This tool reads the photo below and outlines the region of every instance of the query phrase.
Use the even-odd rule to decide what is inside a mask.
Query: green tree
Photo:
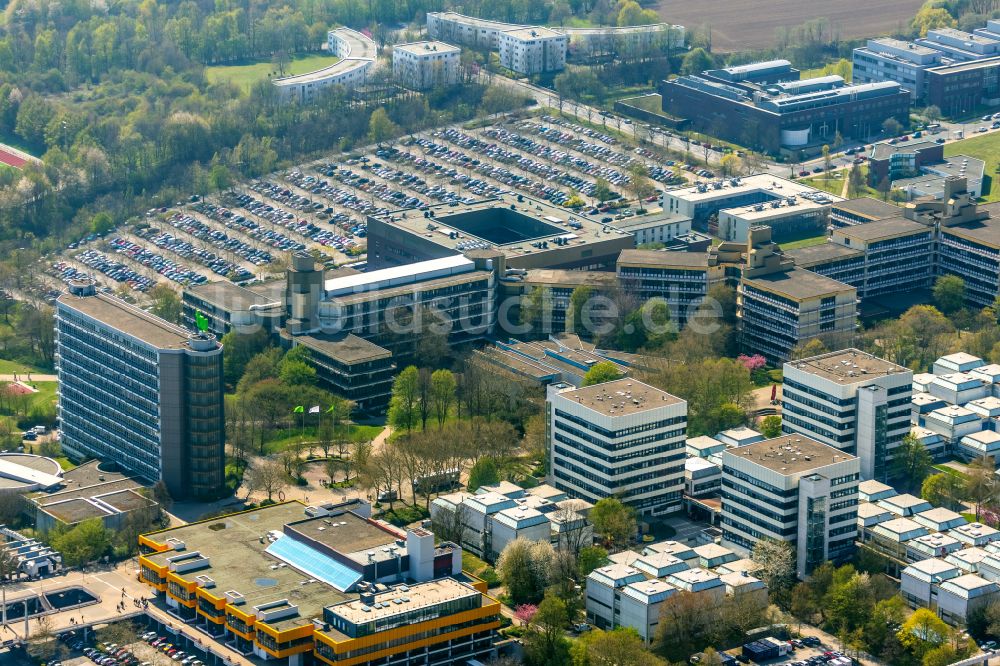
[[[963,279],[954,275],[942,275],[937,278],[933,287],[933,296],[936,305],[941,312],[947,315],[955,312],[963,307],[965,296],[965,283]]]
[[[703,48],[698,47],[690,50],[684,57],[681,64],[680,73],[686,75],[699,74],[708,69],[714,68],[714,61],[711,55]]]
[[[595,197],[602,202],[615,198],[615,194],[611,188],[610,183],[604,179],[599,177],[595,179],[593,192]]]
[[[887,137],[895,137],[902,133],[903,126],[895,117],[889,117],[884,120],[882,124],[882,128]]]
[[[920,487],[932,467],[933,461],[929,453],[916,437],[911,434],[907,434],[899,445],[893,452],[890,464],[891,475],[902,482],[903,489],[910,490]]]
[[[519,538],[508,543],[498,557],[496,563],[496,571],[514,605],[526,603],[538,603],[548,585],[555,551],[550,543]]]
[[[82,522],[69,529],[57,530],[50,534],[50,542],[53,548],[62,553],[64,563],[68,566],[74,567],[94,562],[107,553],[112,543],[112,536],[104,526],[100,518],[94,518]]]
[[[96,214],[91,218],[90,225],[90,229],[92,233],[102,236],[110,231],[114,228],[114,222],[112,217],[106,212],[103,211]]]
[[[976,521],[980,520],[981,512],[984,505],[996,502],[1000,488],[1000,483],[995,472],[996,468],[995,459],[991,456],[982,456],[972,461],[967,468],[964,484],[962,491],[963,496],[975,504]]]
[[[658,14],[652,10],[645,10],[634,0],[627,0],[619,3],[620,8],[617,18],[617,25],[622,27],[629,26],[654,24],[660,21]]]
[[[577,560],[578,573],[581,578],[585,578],[594,570],[602,566],[607,562],[608,554],[607,550],[599,546],[584,546],[580,551]]]
[[[541,602],[529,625],[528,630],[523,637],[525,649],[526,663],[530,666],[564,666],[570,662],[569,642],[565,635],[565,629],[569,619],[565,602],[554,595],[547,595]]]
[[[224,335],[221,340],[223,347],[223,370],[227,384],[235,386],[242,376],[247,364],[253,357],[262,352],[270,345],[270,335],[265,329],[259,328],[251,333],[243,333],[234,329]]]
[[[607,631],[590,631],[571,645],[572,666],[604,666],[608,665],[649,666],[665,666],[667,663],[647,650],[644,642],[636,630],[630,627],[620,627]]]
[[[492,485],[498,483],[500,479],[499,471],[493,458],[488,456],[484,456],[475,463],[470,470],[467,486],[470,492],[474,492],[480,487],[486,485]]]
[[[431,376],[431,383],[429,396],[431,412],[438,425],[439,429],[443,427],[444,423],[456,401],[456,393],[457,383],[454,375],[449,369],[440,369],[433,372]]]
[[[830,148],[829,145],[824,144],[822,147],[823,168],[824,170],[825,176],[828,180],[831,169],[832,163]]]
[[[963,480],[955,475],[947,473],[938,473],[926,477],[923,481],[921,487],[921,497],[936,506],[941,506],[953,510],[961,506],[965,489]]]
[[[617,498],[610,497],[600,499],[594,506],[589,514],[589,518],[596,532],[603,536],[607,542],[619,548],[624,548],[635,535],[637,527],[635,510],[631,507],[624,504]]]
[[[929,651],[947,643],[951,635],[951,628],[931,610],[926,608],[918,608],[903,624],[898,633],[898,637],[903,646],[920,659]]]
[[[384,108],[380,107],[373,111],[369,119],[368,134],[369,139],[373,142],[380,145],[397,134],[399,130],[397,126],[390,120]]]
[[[395,428],[404,430],[408,432],[417,424],[419,415],[419,372],[415,366],[409,366],[397,375],[394,381],[388,414],[389,421]]]
[[[148,294],[152,301],[151,313],[172,323],[180,323],[181,318],[182,306],[181,300],[176,291],[171,287],[165,283],[159,283],[150,290]]]
[[[589,386],[616,380],[622,378],[622,374],[617,365],[609,361],[603,361],[595,364],[585,373],[583,380],[583,386]]]
[[[949,13],[947,9],[933,2],[926,2],[917,13],[911,23],[911,29],[916,36],[922,37],[926,37],[929,30],[933,29],[949,27],[955,27],[956,21],[954,17]]]
[[[759,425],[758,430],[767,438],[774,438],[780,436],[782,429],[782,425],[781,416],[777,415],[770,415],[763,418]]]
[[[584,329],[585,325],[583,318],[584,311],[594,292],[592,288],[584,284],[573,289],[570,296],[569,305],[566,315],[566,331],[583,335],[590,333]]]

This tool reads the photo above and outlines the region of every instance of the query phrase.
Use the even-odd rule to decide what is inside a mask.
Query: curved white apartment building
[[[332,65],[315,71],[297,75],[273,79],[272,83],[276,86],[283,101],[295,100],[301,103],[311,102],[321,90],[333,85],[341,85],[348,89],[363,85],[367,80],[376,64],[377,49],[373,40],[360,32],[344,27],[329,31],[327,41],[329,52],[338,56],[340,60]]]

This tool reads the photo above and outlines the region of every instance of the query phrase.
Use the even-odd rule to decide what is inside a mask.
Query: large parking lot
[[[696,171],[648,148],[627,146],[614,136],[558,118],[541,116],[473,129],[448,127],[408,136],[392,145],[381,145],[335,159],[321,160],[271,175],[208,198],[193,197],[172,207],[150,210],[140,223],[122,227],[102,237],[92,235],[79,244],[74,243],[47,267],[52,285],[88,275],[108,290],[130,293],[138,300],[160,282],[180,288],[222,278],[242,283],[279,270],[287,251],[309,250],[328,265],[364,264],[368,216],[406,208],[422,208],[433,204],[470,202],[516,191],[560,205],[574,197],[583,198],[585,215],[608,216],[609,205],[596,199],[595,184],[601,178],[616,192],[626,197],[634,165],[643,164],[650,178],[663,188],[682,183],[681,167]]]

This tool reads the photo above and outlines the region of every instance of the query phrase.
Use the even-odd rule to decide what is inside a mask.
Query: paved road
[[[18,374],[0,374],[0,382],[23,381],[27,383],[42,382],[54,382],[58,380],[57,375],[47,374],[25,373],[20,373]]]

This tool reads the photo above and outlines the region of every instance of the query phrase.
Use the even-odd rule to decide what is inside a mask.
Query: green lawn
[[[936,464],[932,466],[938,471],[944,473],[963,479],[963,480],[967,478],[967,475],[955,469],[944,464]]]
[[[207,67],[205,73],[209,82],[214,83],[222,81],[229,81],[247,92],[258,81],[268,78],[270,74],[276,72],[276,66],[270,61],[239,65],[228,65]],[[338,62],[338,57],[325,54],[310,54],[302,56],[295,57],[286,68],[286,76],[302,74],[323,68]]]
[[[1000,187],[996,188],[991,187],[993,177],[998,174],[998,166],[1000,166],[1000,133],[989,133],[946,144],[944,148],[944,156],[953,156],[963,154],[980,159],[985,160],[985,166],[983,188],[983,199],[989,202],[1000,201]]]
[[[812,176],[803,178],[799,181],[814,188],[820,189],[835,195],[840,196],[843,189],[844,180],[848,172],[846,171],[831,171],[828,176],[825,174],[819,174]]]
[[[297,427],[293,427],[290,435],[286,429],[279,430],[274,433],[275,438],[265,443],[265,453],[269,455],[279,452],[302,441],[316,441],[316,427],[307,425],[302,431]],[[351,424],[348,430],[347,437],[350,442],[363,442],[373,440],[382,430],[383,426],[361,425]],[[343,434],[341,429],[338,435]]]
[[[39,374],[51,374],[53,371],[48,371],[34,367],[29,366],[18,362],[4,359],[0,359],[0,375],[18,374],[19,375],[30,373]]]
[[[779,241],[778,243],[783,250],[788,250],[807,247],[824,244],[827,240],[826,234],[808,237],[786,242]]]

